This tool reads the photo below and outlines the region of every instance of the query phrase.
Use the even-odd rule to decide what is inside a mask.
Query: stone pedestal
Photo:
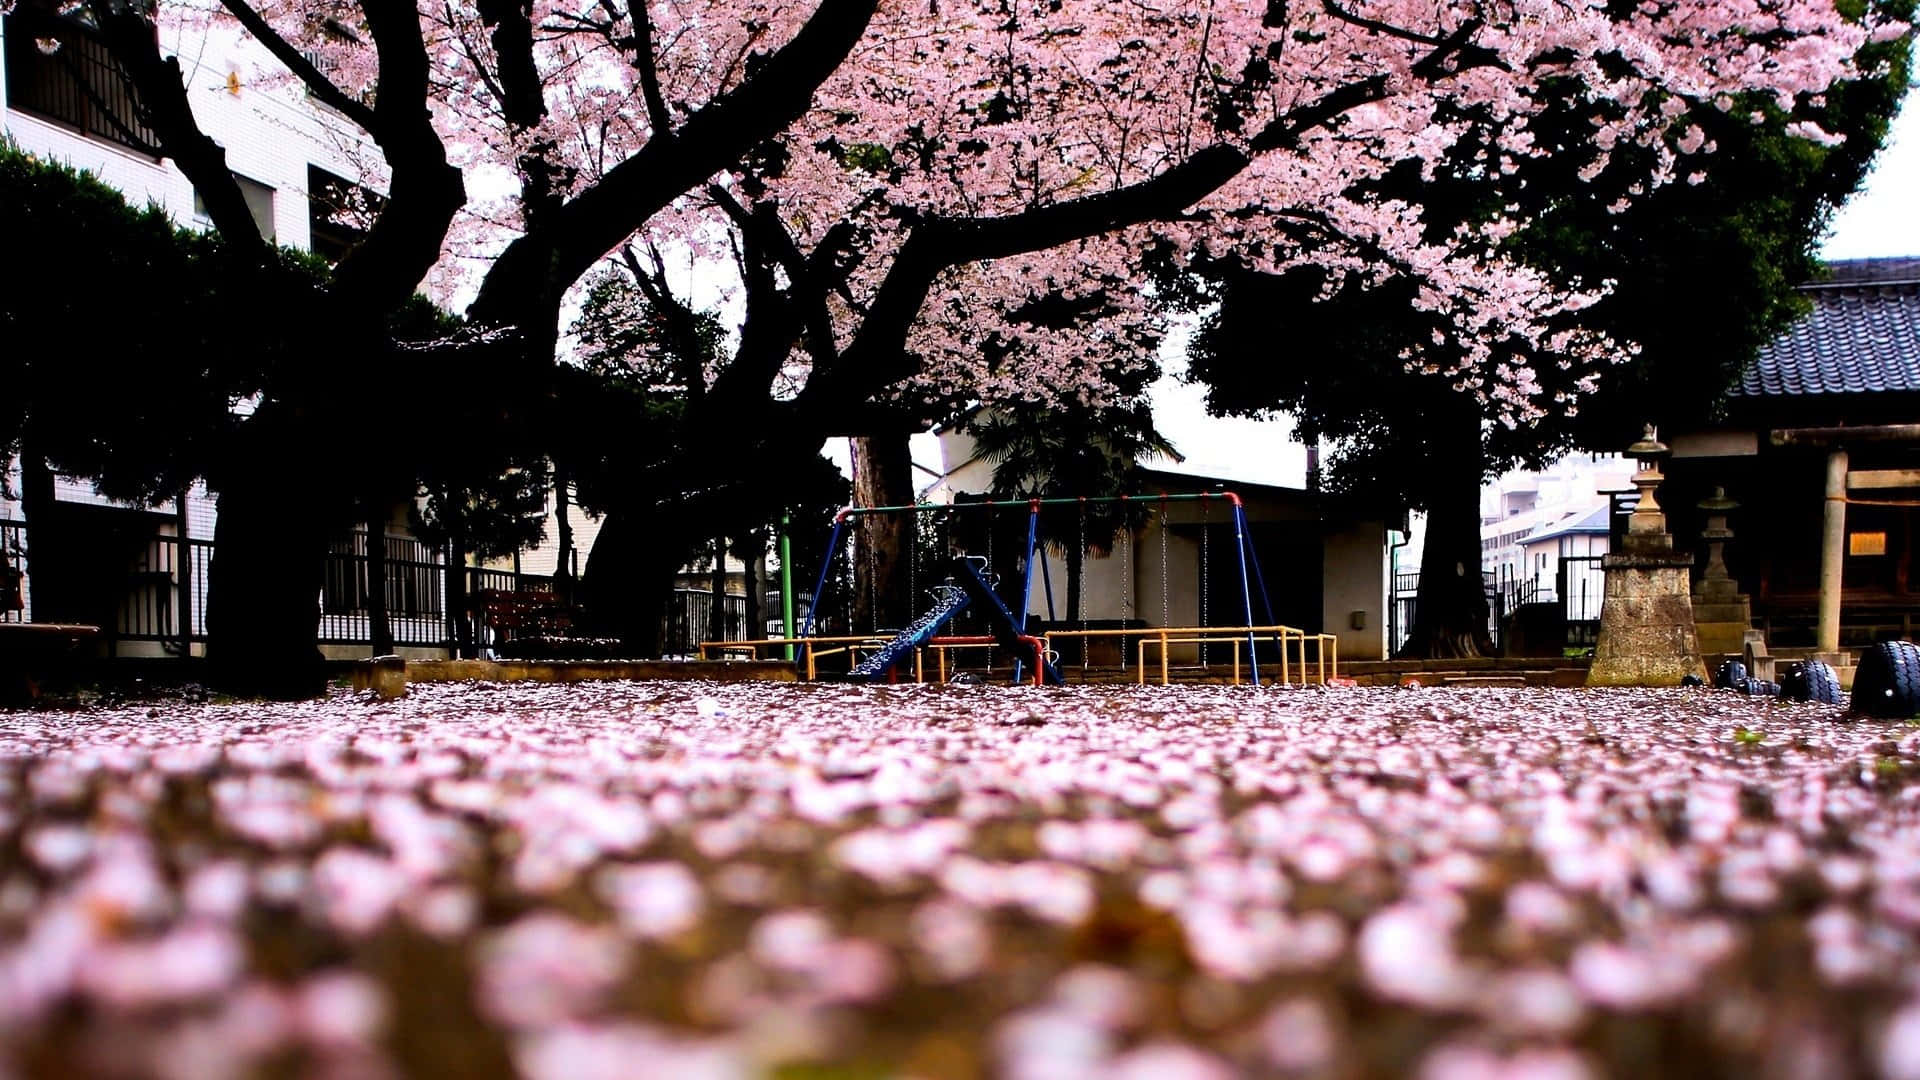
[[[1686,674],[1705,680],[1706,672],[1695,627],[1691,591],[1692,557],[1674,552],[1663,514],[1654,493],[1662,478],[1657,459],[1667,451],[1649,425],[1643,438],[1627,450],[1641,462],[1632,482],[1640,489],[1639,502],[1630,520],[1622,551],[1608,554],[1603,561],[1606,582],[1598,641],[1587,681],[1589,686],[1677,686]]]
[[[1689,673],[1704,680],[1707,675],[1694,623],[1690,584],[1692,560],[1687,554],[1609,554],[1603,561],[1606,582],[1598,641],[1588,679],[1588,686],[1675,686]]]

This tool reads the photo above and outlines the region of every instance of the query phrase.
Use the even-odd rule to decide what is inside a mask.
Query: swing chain
[[[1209,607],[1210,576],[1209,561],[1209,524],[1208,501],[1203,498],[1200,503],[1201,517],[1201,559],[1199,591],[1200,623],[1202,627],[1210,626]],[[1203,669],[1210,666],[1209,648],[1206,639],[1207,635],[1201,634],[1200,657]]]
[[[1088,546],[1087,541],[1088,524],[1086,503],[1083,498],[1080,505],[1079,532],[1079,595],[1078,599],[1081,636],[1082,665],[1083,671],[1089,667],[1089,638],[1085,632],[1089,629],[1087,587],[1086,579]]]
[[[987,561],[986,576],[990,589],[998,596],[999,581],[994,559],[994,536],[998,510],[990,504],[987,517],[986,554]],[[991,679],[995,664],[995,649],[991,639],[986,647],[986,657],[987,677]]]

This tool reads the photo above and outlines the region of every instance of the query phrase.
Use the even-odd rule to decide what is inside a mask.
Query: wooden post
[[[1818,606],[1817,649],[1823,653],[1838,653],[1840,641],[1840,617],[1846,535],[1846,485],[1848,470],[1848,451],[1834,448],[1829,454],[1826,473],[1824,525]]]

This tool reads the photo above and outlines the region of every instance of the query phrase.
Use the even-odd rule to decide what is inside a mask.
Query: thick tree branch
[[[1343,85],[1271,122],[1251,139],[1248,151],[1221,142],[1201,149],[1161,174],[1130,185],[1001,217],[969,219],[930,219],[915,226],[876,293],[857,337],[829,370],[816,370],[798,400],[805,409],[829,409],[837,403],[862,402],[879,389],[911,374],[913,361],[905,350],[906,337],[939,274],[950,267],[1048,249],[1142,223],[1173,218],[1229,182],[1251,164],[1253,154],[1294,148],[1308,131],[1330,125],[1353,108],[1385,98],[1390,91],[1386,76],[1376,76]],[[1459,46],[1447,43],[1435,52],[1452,52]]]
[[[540,75],[533,54],[532,7],[530,0],[477,0],[477,11],[491,32],[489,39],[497,62],[503,116],[511,126],[524,130],[536,126],[547,113]]]
[[[178,59],[161,57],[153,24],[135,5],[95,2],[88,7],[108,47],[137,90],[147,125],[160,140],[161,147],[192,183],[218,233],[238,250],[261,260],[267,256],[267,244],[227,163],[224,149],[201,130],[191,109]]]
[[[385,206],[365,239],[337,266],[330,292],[362,310],[388,311],[408,298],[438,258],[452,218],[467,200],[461,173],[449,163],[428,109],[430,65],[418,13],[411,0],[363,0],[362,7],[377,52],[379,88],[371,130],[392,171]]]
[[[245,29],[295,75],[314,97],[343,115],[370,134],[375,132],[376,120],[372,109],[337,86],[301,52],[270,26],[254,8],[243,0],[221,0],[222,5],[240,22]]]
[[[631,17],[635,29],[634,64],[638,73],[653,139],[670,139],[673,132],[671,115],[661,89],[651,19],[647,0],[633,0]]]
[[[1453,32],[1443,37],[1426,34],[1348,11],[1332,0],[1323,0],[1323,9],[1338,20],[1381,35],[1428,47],[1435,50],[1419,62],[1427,68],[1420,73],[1429,78],[1446,73],[1445,62],[1454,55],[1460,56],[1462,67],[1494,66],[1504,70],[1513,70],[1498,54],[1488,49],[1470,44],[1470,40],[1484,24],[1481,20],[1469,19]]]
[[[806,111],[817,88],[839,67],[864,33],[876,9],[878,0],[823,0],[805,26],[749,79],[690,115],[671,139],[655,139],[607,173],[600,181],[562,208],[541,229],[531,230],[509,246],[487,276],[470,314],[485,321],[557,315],[560,294],[606,253],[680,195],[695,188],[757,144],[785,129]]]

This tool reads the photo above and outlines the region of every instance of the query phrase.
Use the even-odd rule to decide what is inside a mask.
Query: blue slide
[[[1020,623],[999,596],[980,575],[967,558],[954,559],[953,577],[973,600],[981,606],[990,631],[1002,647],[1009,648],[1023,663],[1030,653],[1029,645],[1021,639],[1022,631]],[[1043,659],[1045,665],[1044,678],[1050,685],[1064,685],[1064,680],[1056,665]]]
[[[979,604],[993,636],[1003,646],[1023,658],[1029,650],[1028,644],[1020,640],[1021,630],[1012,613],[981,575],[975,564],[979,559],[964,556],[953,559],[949,583],[935,587],[936,604],[880,649],[852,669],[846,677],[858,681],[878,681],[885,678],[896,665],[934,637],[957,615],[973,603]],[[1065,682],[1056,666],[1048,662],[1044,677],[1055,686]]]
[[[879,650],[850,670],[847,677],[851,680],[878,681],[885,678],[895,665],[921,647],[972,601],[965,589],[952,585],[941,585],[932,590],[937,598],[935,606],[917,619]]]

